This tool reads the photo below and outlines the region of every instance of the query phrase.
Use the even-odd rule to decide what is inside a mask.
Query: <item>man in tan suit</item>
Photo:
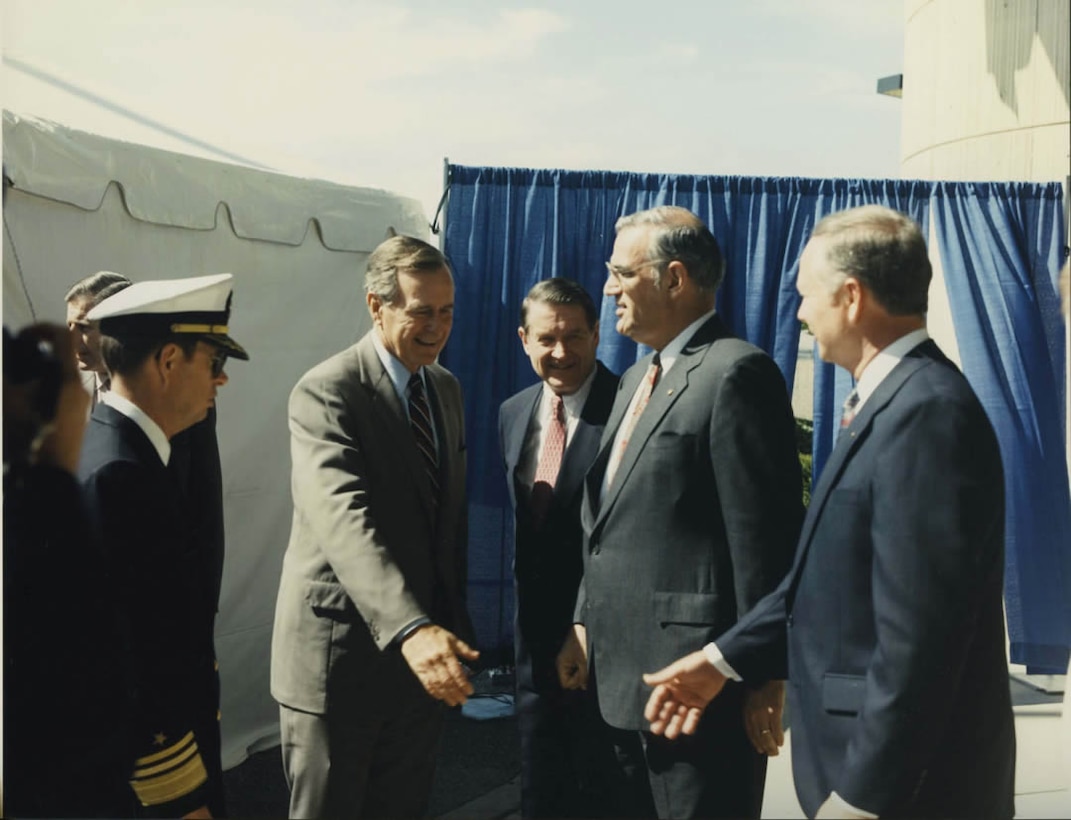
[[[452,276],[442,253],[420,240],[399,236],[383,242],[370,257],[365,281],[366,299],[375,327],[356,344],[305,373],[291,394],[289,408],[292,460],[293,524],[279,588],[272,647],[271,692],[280,705],[283,762],[291,792],[290,817],[414,817],[425,814],[445,708],[464,702],[473,691],[461,661],[479,656],[469,645],[472,629],[465,603],[467,537],[464,421],[460,388],[455,378],[435,362],[451,330],[454,296]]]

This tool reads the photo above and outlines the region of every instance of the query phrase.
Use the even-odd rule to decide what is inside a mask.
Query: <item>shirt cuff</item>
[[[421,616],[403,627],[395,636],[390,643],[395,646],[400,646],[403,641],[419,628],[423,626],[431,623],[431,619],[425,616]]]
[[[858,808],[850,804],[838,795],[836,791],[832,791],[830,795],[830,800],[844,810],[859,817],[868,818],[875,820],[880,816]]]
[[[726,660],[717,646],[713,642],[703,646],[703,651],[708,661],[720,672],[728,678],[738,682],[742,682],[742,678],[732,667]]]

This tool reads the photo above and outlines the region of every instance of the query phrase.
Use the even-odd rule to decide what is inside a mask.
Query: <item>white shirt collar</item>
[[[399,400],[403,407],[407,407],[408,399],[408,383],[412,375],[401,361],[387,350],[381,339],[378,330],[373,330],[373,343],[378,356],[392,382]],[[426,390],[427,384],[423,366],[418,371]]]
[[[598,367],[596,363],[589,375],[578,389],[573,394],[562,396],[564,409],[567,417],[579,417],[590,393]],[[554,392],[545,381],[543,387],[543,408],[544,418],[549,417]]]
[[[920,344],[930,338],[925,327],[910,332],[891,343],[877,353],[864,369],[855,387],[860,399],[855,409],[856,414],[882,382],[908,353]]]
[[[665,346],[659,353],[662,377],[666,375],[679,356],[684,347],[698,331],[700,327],[704,324],[716,313],[716,309],[711,309],[688,326]]]
[[[169,463],[171,448],[168,438],[156,422],[135,404],[114,391],[110,390],[101,394],[100,401],[114,409],[134,422],[144,432],[165,466]]]

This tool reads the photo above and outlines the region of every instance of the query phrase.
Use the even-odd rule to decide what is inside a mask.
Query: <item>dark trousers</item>
[[[636,772],[646,772],[649,797],[659,818],[756,818],[760,817],[766,770],[767,758],[755,752],[746,736],[742,713],[742,689],[730,683],[708,708],[695,735],[680,737],[673,741],[645,732],[623,732],[617,736],[616,751],[619,764],[632,783],[637,783]],[[632,797],[638,803],[646,798],[640,788]]]
[[[631,808],[629,802],[619,799],[623,793],[620,772],[615,762],[614,737],[619,731],[608,726],[598,713],[593,691],[564,691],[554,684],[547,684],[539,693],[521,684],[517,690],[517,711],[521,745],[521,811],[524,818],[626,817]]]

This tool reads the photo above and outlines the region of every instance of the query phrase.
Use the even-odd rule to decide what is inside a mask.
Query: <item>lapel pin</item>
[[[672,390],[674,389],[670,388],[668,389],[667,390],[667,395],[672,395],[674,391]]]

